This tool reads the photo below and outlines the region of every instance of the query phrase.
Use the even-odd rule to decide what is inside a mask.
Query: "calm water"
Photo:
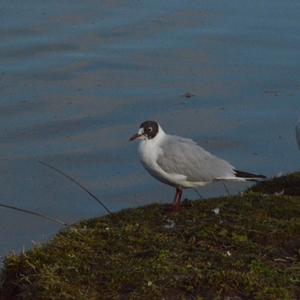
[[[176,1],[34,1],[5,0],[0,3],[0,194],[0,202],[36,210],[72,222],[85,218],[103,215],[104,211],[96,202],[66,179],[37,163],[39,159],[49,162],[80,180],[114,211],[124,208],[155,202],[171,202],[174,190],[155,181],[141,168],[136,155],[136,144],[128,143],[128,137],[135,133],[142,120],[149,119],[159,120],[167,132],[192,137],[209,150],[231,162],[240,169],[273,176],[281,172],[285,173],[299,169],[300,155],[295,142],[294,124],[300,111],[300,1],[288,0]],[[0,208],[0,254],[30,246],[34,243],[45,241],[61,227],[39,219]],[[214,196],[224,193],[222,186],[212,185],[202,190],[203,196]],[[192,98],[181,97],[186,91],[195,94]],[[193,192],[185,192],[186,197],[197,198]],[[235,190],[244,190],[243,186],[231,187]]]

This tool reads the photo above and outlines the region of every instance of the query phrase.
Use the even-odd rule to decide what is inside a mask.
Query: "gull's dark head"
[[[130,139],[130,141],[132,141],[138,139],[150,139],[148,140],[155,138],[159,131],[159,124],[155,121],[144,121],[140,126],[137,134],[133,135]]]

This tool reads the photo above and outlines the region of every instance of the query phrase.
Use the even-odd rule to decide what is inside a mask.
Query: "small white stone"
[[[220,208],[215,208],[211,210],[214,212],[217,216],[220,212]]]
[[[283,190],[279,192],[275,192],[274,195],[276,196],[280,196],[284,195],[285,190],[283,188]]]
[[[164,228],[169,229],[173,229],[174,228],[176,224],[173,220],[167,219],[167,221],[168,223],[164,225]]]

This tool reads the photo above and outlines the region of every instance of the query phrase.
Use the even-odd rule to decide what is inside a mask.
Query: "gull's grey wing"
[[[211,154],[199,146],[192,140],[170,135],[160,146],[163,152],[159,155],[157,163],[167,173],[179,174],[187,176],[187,181],[198,182],[209,182],[215,179],[234,177],[233,166],[221,159]]]

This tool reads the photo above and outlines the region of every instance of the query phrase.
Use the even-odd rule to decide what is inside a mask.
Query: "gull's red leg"
[[[178,188],[176,188],[176,192],[173,203],[172,206],[173,204],[173,210],[175,211],[179,211],[181,206],[181,202],[182,190]]]
[[[176,187],[176,191],[173,202],[173,206],[175,206],[176,202],[177,204],[178,192],[179,191]]]

